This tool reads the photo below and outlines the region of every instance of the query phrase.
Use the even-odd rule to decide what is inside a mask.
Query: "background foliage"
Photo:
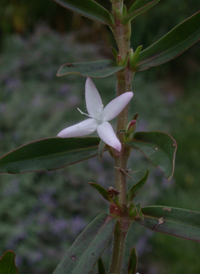
[[[91,35],[87,21],[62,10],[51,1],[20,1],[2,1],[0,8],[1,31],[4,33],[2,43],[0,59],[0,147],[1,155],[25,143],[46,137],[53,137],[63,128],[84,118],[76,110],[76,106],[84,110],[84,85],[85,79],[79,76],[68,76],[57,79],[55,75],[60,65],[66,62],[88,61],[104,59],[111,55],[111,49],[106,49],[112,38],[106,35],[105,28],[92,23],[92,32],[96,35]],[[91,181],[100,184],[106,188],[113,184],[113,169],[114,163],[106,153],[102,165],[97,158],[53,172],[14,175],[0,174],[0,254],[11,248],[17,255],[17,263],[20,273],[51,273],[67,249],[86,225],[100,212],[107,209],[107,204],[87,183]],[[162,204],[199,211],[200,203],[198,195],[200,174],[199,164],[200,112],[199,77],[200,67],[199,44],[197,44],[182,56],[167,64],[136,75],[133,84],[134,98],[131,105],[132,115],[139,112],[138,130],[157,130],[169,132],[176,140],[178,144],[175,175],[168,183],[159,170],[153,170],[142,154],[135,150],[128,166],[134,171],[141,170],[131,175],[135,182],[142,177],[148,167],[150,174],[145,190],[138,198],[143,205],[154,204]],[[126,255],[127,259],[131,248],[136,245],[139,257],[139,274],[162,273],[185,273],[198,274],[200,269],[199,254],[199,244],[165,235],[155,234],[134,224],[128,237]],[[134,22],[133,29],[137,30],[137,35],[133,35],[133,46],[142,44],[146,47],[184,19],[199,9],[198,1],[170,1],[162,2]],[[94,80],[106,105],[114,96],[115,77],[111,77],[104,80]],[[72,31],[64,35],[58,34],[40,22],[44,21],[59,32]],[[110,1],[98,1],[106,5]],[[109,246],[104,260],[110,252]]]

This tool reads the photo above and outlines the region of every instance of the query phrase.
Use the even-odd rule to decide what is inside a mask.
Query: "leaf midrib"
[[[85,251],[82,255],[79,261],[78,262],[78,263],[74,269],[72,273],[73,274],[73,273],[79,265],[81,262],[84,256],[90,247],[95,242],[96,238],[101,232],[102,230],[109,221],[113,219],[109,217],[111,216],[107,216],[107,217],[103,224],[96,234],[92,241],[90,243]],[[110,220],[107,219],[110,218]]]
[[[139,63],[138,64],[137,68],[138,67],[142,65],[159,57],[163,56],[163,55],[168,53],[174,49],[175,49],[192,37],[198,32],[200,31],[198,30],[195,32],[186,39],[179,43],[174,45],[174,46],[171,47],[166,50],[159,53],[155,54],[148,58],[144,59],[144,61],[142,61]],[[150,49],[148,47],[147,49],[141,52],[141,56],[143,52],[144,53],[146,53],[144,52]],[[153,47],[155,44],[152,45],[152,46]],[[197,42],[199,40],[198,38]],[[156,42],[157,43],[159,40]]]
[[[8,155],[10,154],[8,154],[4,156],[0,159],[0,166],[1,166],[11,163],[17,163],[23,161],[28,161],[32,159],[35,159],[33,160],[44,158],[45,160],[45,158],[54,156],[54,158],[57,154],[59,156],[63,154],[63,155],[66,154],[73,152],[77,152],[86,150],[90,150],[91,148],[91,150],[98,147],[98,145],[94,146],[96,145],[92,146],[88,148],[73,149],[69,149],[66,153],[66,150],[65,152],[53,153],[48,154],[48,155],[30,158],[23,159],[16,161],[9,162],[2,164],[1,165],[1,160]],[[12,153],[11,151],[10,153]]]

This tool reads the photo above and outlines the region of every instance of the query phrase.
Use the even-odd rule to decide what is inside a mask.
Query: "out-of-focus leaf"
[[[103,198],[110,202],[113,202],[113,200],[109,195],[107,190],[101,186],[95,183],[88,183],[95,188],[102,196]]]
[[[177,148],[177,145],[175,140],[168,134],[161,132],[138,132],[134,134],[133,139],[129,142],[125,143],[135,149],[139,149],[146,157],[152,164],[155,167],[159,167],[162,171],[168,180],[170,180],[173,175],[175,164],[175,156]]]
[[[106,274],[104,265],[101,257],[98,261],[98,274]]]
[[[137,253],[135,247],[131,250],[131,253],[129,259],[128,270],[128,274],[136,274],[137,270]]]
[[[74,12],[76,12],[80,14],[93,20],[98,21],[104,24],[111,25],[112,25],[111,16],[108,10],[107,10],[102,6],[96,2],[92,0],[53,0],[56,2],[65,8],[66,8]]]
[[[77,74],[88,77],[97,78],[104,78],[112,75],[118,71],[123,69],[125,67],[118,66],[111,60],[103,60],[101,61],[88,62],[74,63],[68,63],[61,66],[58,71],[57,76],[61,76],[69,74]]]
[[[161,0],[137,0],[131,7],[126,17],[123,18],[122,23],[123,24],[125,24],[133,19],[137,16],[144,12],[155,5],[156,4]]]
[[[99,138],[92,138],[88,137],[86,138],[50,138],[44,139],[29,143],[18,148],[12,151],[0,158],[0,173],[15,173],[35,171],[49,171],[61,168],[84,160],[96,156],[98,153],[98,147],[100,140]]]
[[[200,212],[198,212],[176,208],[165,206],[149,206],[141,209],[144,216],[144,221],[139,220],[141,219],[135,220],[140,224],[154,231],[164,233],[183,238],[191,240],[200,242]]]
[[[6,251],[0,259],[0,274],[17,274],[17,268],[15,264],[15,254],[14,252],[9,250],[10,251]]]
[[[199,11],[178,25],[156,42],[146,49],[142,51],[139,55],[138,59],[138,63],[135,70],[140,71],[148,69],[152,67],[160,65],[169,61],[173,59],[182,53],[194,44],[200,39],[200,11]]]
[[[102,160],[103,154],[106,144],[103,140],[100,140],[99,146],[98,149],[98,155],[101,162]]]
[[[111,237],[114,229],[116,220],[110,216],[106,214],[101,214],[83,231],[75,241],[66,254],[53,273],[54,274],[64,274],[68,273],[73,274],[89,274],[99,259]]]
[[[147,171],[143,178],[130,189],[128,195],[128,199],[127,197],[128,202],[132,201],[137,195],[140,191],[146,182],[147,178],[148,178],[149,170],[147,170]]]

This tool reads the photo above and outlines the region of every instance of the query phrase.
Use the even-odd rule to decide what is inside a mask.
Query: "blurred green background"
[[[112,58],[111,45],[115,47],[115,42],[107,28],[65,10],[50,0],[39,1],[9,0],[1,0],[0,8],[0,154],[2,155],[19,146],[37,139],[56,136],[61,129],[84,119],[76,108],[85,110],[84,95],[85,77],[71,75],[59,78],[55,76],[59,66],[67,62],[88,61]],[[107,188],[114,183],[114,162],[106,152],[102,163],[96,158],[53,172],[41,172],[16,175],[0,174],[0,255],[9,248],[17,254],[16,262],[20,273],[41,274],[51,273],[66,251],[78,235],[97,214],[108,210],[108,204],[87,183],[96,182]],[[198,42],[184,54],[167,64],[136,74],[133,83],[134,98],[131,103],[131,115],[139,113],[137,131],[159,130],[169,132],[178,142],[175,175],[169,183],[158,169],[153,169],[142,154],[133,150],[128,168],[138,172],[132,174],[133,181],[128,180],[128,188],[142,177],[146,170],[150,168],[150,176],[144,189],[137,199],[142,205],[159,204],[200,211],[200,125],[200,50]],[[136,246],[139,257],[138,273],[143,274],[189,274],[200,274],[200,245],[196,243],[166,235],[158,234],[133,223],[128,237],[125,256],[124,273],[126,273],[128,256],[132,247]],[[157,40],[176,25],[200,9],[199,1],[163,0],[156,6],[135,19],[132,25],[133,33],[131,41],[133,48],[143,43],[144,48]],[[114,76],[94,81],[106,105],[116,94],[115,87],[116,80]],[[110,244],[104,254],[105,264],[109,264],[108,256],[112,253]],[[110,9],[110,0],[97,1]],[[133,1],[124,1],[129,6]]]

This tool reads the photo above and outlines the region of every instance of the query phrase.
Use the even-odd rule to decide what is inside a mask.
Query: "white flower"
[[[79,123],[72,126],[65,128],[56,136],[64,138],[84,136],[93,133],[96,129],[99,136],[105,143],[119,151],[121,150],[121,144],[116,135],[111,125],[111,124],[107,122],[116,117],[125,107],[129,102],[133,96],[133,92],[127,92],[121,95],[114,99],[103,108],[102,100],[94,84],[90,78],[87,78],[85,86],[85,97],[87,110],[89,114],[84,114],[89,117],[89,118]],[[78,109],[83,115],[84,113]]]

